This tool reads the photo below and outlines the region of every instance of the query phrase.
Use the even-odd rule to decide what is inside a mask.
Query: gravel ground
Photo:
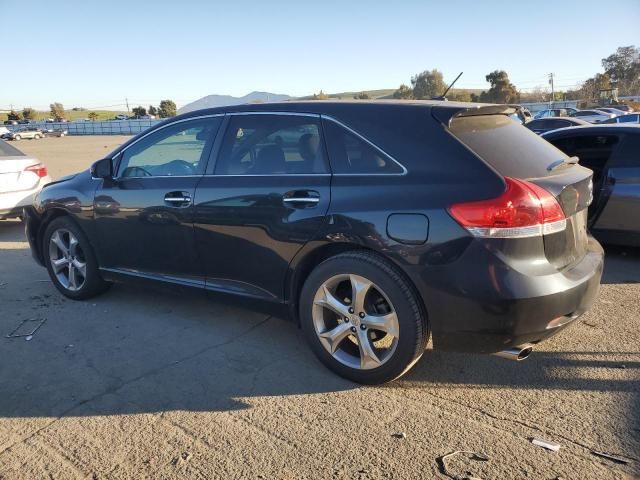
[[[540,346],[526,362],[516,363],[495,357],[433,352],[430,348],[404,380],[382,387],[363,387],[335,377],[315,360],[296,327],[279,319],[207,299],[196,292],[152,290],[117,285],[106,294],[86,303],[63,299],[50,283],[45,270],[33,263],[19,222],[0,222],[0,479],[29,478],[320,478],[459,478],[606,479],[640,477],[640,250],[609,248],[603,286],[596,306],[573,326]],[[18,147],[43,159],[55,177],[83,168],[123,141],[126,137],[69,137],[20,142]],[[31,340],[4,337],[26,319],[47,319]],[[530,443],[536,436],[562,445],[556,453]],[[594,450],[625,457],[627,465],[593,455]],[[460,449],[482,455],[452,455],[442,467],[437,458]]]

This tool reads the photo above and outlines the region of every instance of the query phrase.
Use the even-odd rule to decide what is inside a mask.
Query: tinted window
[[[566,159],[565,155],[551,144],[541,138],[530,130],[514,123],[506,115],[481,115],[477,116],[461,117],[452,119],[449,130],[461,141],[481,158],[503,175],[525,178],[542,177],[549,175],[547,166],[560,159]]]
[[[585,111],[579,111],[581,112],[576,112],[574,116],[579,117],[590,116],[594,114],[593,112]]]
[[[327,144],[333,172],[339,174],[392,174],[403,173],[404,169],[397,163],[382,152],[358,136],[333,121],[325,121],[324,126],[327,137]],[[514,125],[518,124],[509,119]]]
[[[182,176],[202,174],[206,165],[207,157],[221,121],[219,117],[210,118],[179,122],[161,129],[151,134],[124,151],[119,167],[119,177],[170,176]]]
[[[625,115],[623,116],[617,117],[620,123],[638,123],[638,115]]]
[[[310,116],[280,115],[233,115],[230,120],[215,168],[215,174],[220,175],[310,174],[327,172],[320,126],[318,118]]]

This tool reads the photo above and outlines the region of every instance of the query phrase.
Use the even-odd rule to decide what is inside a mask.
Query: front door
[[[95,222],[100,246],[96,251],[100,253],[99,263],[102,269],[135,275],[164,276],[176,281],[191,282],[203,282],[203,272],[198,263],[193,230],[193,200],[197,183],[202,178],[222,116],[216,116],[175,122],[157,130],[128,147],[118,155],[114,179],[104,181],[102,186],[96,191],[94,202]]]
[[[254,297],[277,299],[282,298],[285,278],[290,261],[299,250],[322,227],[330,200],[330,176],[321,131],[319,116],[299,114],[229,114],[227,127],[215,162],[199,184],[195,198],[195,226],[197,247],[207,273],[207,288],[211,290],[232,292]]]

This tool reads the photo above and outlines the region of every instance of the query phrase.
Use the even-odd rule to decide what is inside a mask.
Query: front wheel
[[[15,137],[14,135],[14,140],[17,141],[21,140],[21,136],[20,135],[16,135]]]
[[[429,337],[426,314],[414,288],[395,266],[383,258],[371,252],[349,252],[332,257],[318,265],[308,277],[303,287],[300,299],[300,317],[301,325],[314,352],[325,365],[339,375],[359,383],[376,384],[387,382],[397,378],[409,370],[423,354]]]
[[[58,217],[47,226],[43,239],[43,255],[49,275],[55,286],[61,293],[71,299],[78,300],[88,299],[105,291],[111,285],[101,278],[95,257],[88,240],[80,228],[71,220],[65,217]]]

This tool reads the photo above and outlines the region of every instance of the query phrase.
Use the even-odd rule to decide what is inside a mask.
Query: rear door
[[[602,189],[600,197],[602,204],[600,211],[595,220],[592,228],[599,230],[608,230],[626,233],[640,234],[640,183],[640,132],[633,134],[629,133],[621,137],[618,145],[607,163],[607,167],[603,173]]]
[[[282,299],[285,279],[290,261],[300,249],[323,225],[330,201],[330,176],[319,116],[308,114],[264,114],[228,114],[226,130],[220,141],[216,160],[198,186],[195,198],[195,228],[197,247],[206,275],[207,288],[216,291],[231,292],[259,298]]]

